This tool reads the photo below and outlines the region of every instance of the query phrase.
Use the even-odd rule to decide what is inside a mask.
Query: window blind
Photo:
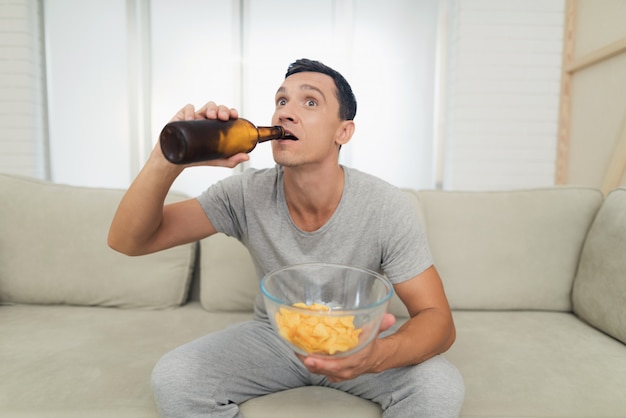
[[[0,172],[31,176],[41,178],[49,178],[46,131],[45,94],[45,67],[43,34],[41,28],[41,3],[36,0],[16,0],[0,3]]]

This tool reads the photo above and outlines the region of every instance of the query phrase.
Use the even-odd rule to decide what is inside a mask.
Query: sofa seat
[[[3,337],[12,342],[11,346],[0,344],[0,357],[12,360],[3,364],[0,385],[0,403],[3,417],[106,417],[136,418],[157,416],[149,380],[151,369],[162,354],[195,338],[250,318],[250,313],[209,313],[196,301],[178,308],[165,310],[129,310],[94,307],[18,305],[0,307],[0,325]],[[623,417],[626,410],[626,398],[623,393],[626,382],[626,357],[622,343],[589,326],[571,313],[540,311],[454,311],[458,340],[445,356],[458,365],[466,382],[466,396],[462,417],[504,417],[514,410],[521,417]],[[242,404],[241,410],[248,418],[293,418],[296,407],[300,418],[315,418],[321,415],[361,418],[380,417],[379,406],[328,388],[301,388],[256,398]]]
[[[139,418],[145,416],[157,416],[150,384],[150,374],[155,363],[164,353],[193,339],[251,317],[251,313],[222,313],[218,315],[210,315],[195,301],[179,308],[163,310],[147,310],[68,306],[22,305],[0,306],[0,340],[11,341],[11,345],[0,344],[1,371],[0,388],[0,416],[13,418],[35,416],[60,418],[97,416],[97,410],[102,410],[103,416],[121,418]]]
[[[515,410],[515,417],[626,417],[626,354],[623,343],[589,326],[572,313],[529,311],[455,311],[454,316],[457,329],[457,339],[453,347],[444,355],[459,367],[466,384],[466,397],[462,412],[462,417],[510,417]]]

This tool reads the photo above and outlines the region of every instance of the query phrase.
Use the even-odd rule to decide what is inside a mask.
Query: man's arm
[[[143,255],[196,240],[215,232],[198,202],[192,199],[168,205],[164,205],[165,198],[180,169],[156,158],[151,158],[144,167],[123,197],[119,205],[109,230],[108,243],[111,248],[128,255]]]
[[[438,273],[433,265],[421,274],[407,281],[394,286],[395,291],[408,309],[411,318],[393,334],[386,337],[376,339],[367,347],[351,356],[339,359],[327,359],[315,356],[301,357],[309,370],[314,373],[326,375],[330,381],[336,382],[351,379],[365,373],[377,373],[388,369],[417,364],[447,350],[455,340],[456,334],[451,311]],[[394,322],[393,316],[387,313],[380,330],[388,329]]]
[[[128,255],[143,255],[186,243],[193,242],[216,233],[215,229],[206,216],[198,201],[191,199],[167,205],[163,205],[167,194],[175,180],[186,167],[172,164],[165,159],[157,143],[144,167],[126,192],[119,205],[109,230],[108,243],[113,249]],[[176,114],[172,120],[189,120],[205,118],[226,120],[238,117],[237,111],[210,102],[196,112],[193,106],[187,105]],[[238,154],[228,159],[219,160],[193,165],[207,165],[233,167],[249,158],[246,154]]]
[[[452,315],[440,277],[435,267],[431,266],[421,274],[412,279],[394,286],[396,292],[409,311],[410,319],[400,327],[398,331],[386,338],[379,340],[384,345],[379,347],[382,353],[379,358],[383,360],[377,365],[378,371],[387,369],[420,363],[449,349],[455,341],[456,333]]]

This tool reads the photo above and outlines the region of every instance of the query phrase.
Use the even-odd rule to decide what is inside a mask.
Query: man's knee
[[[437,356],[425,362],[413,369],[414,377],[419,383],[416,387],[419,392],[418,395],[421,400],[425,401],[425,405],[430,405],[440,411],[435,414],[426,416],[459,416],[464,399],[465,389],[463,379],[459,371],[455,366],[442,356]],[[431,410],[431,414],[437,410]]]
[[[412,411],[412,417],[458,417],[463,403],[465,390],[462,376],[455,366],[441,356],[436,356],[416,366],[404,369],[407,374],[404,378],[404,383],[397,393],[393,396],[396,402],[388,410],[390,416],[403,416],[401,411]]]
[[[153,390],[158,401],[163,397],[178,391],[177,387],[181,387],[185,385],[186,376],[183,376],[187,373],[188,369],[182,360],[177,357],[176,352],[170,352],[161,357],[152,370],[151,381]]]
[[[192,398],[199,385],[198,367],[185,351],[178,349],[164,355],[156,364],[152,370],[151,381],[153,391],[157,405],[163,416],[172,416],[164,412],[166,411],[181,408],[189,407],[189,399]]]

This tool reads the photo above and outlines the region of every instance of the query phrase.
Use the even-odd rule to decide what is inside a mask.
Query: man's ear
[[[344,120],[341,124],[337,132],[336,139],[337,144],[343,145],[349,142],[355,130],[355,126],[354,121],[350,120]]]

